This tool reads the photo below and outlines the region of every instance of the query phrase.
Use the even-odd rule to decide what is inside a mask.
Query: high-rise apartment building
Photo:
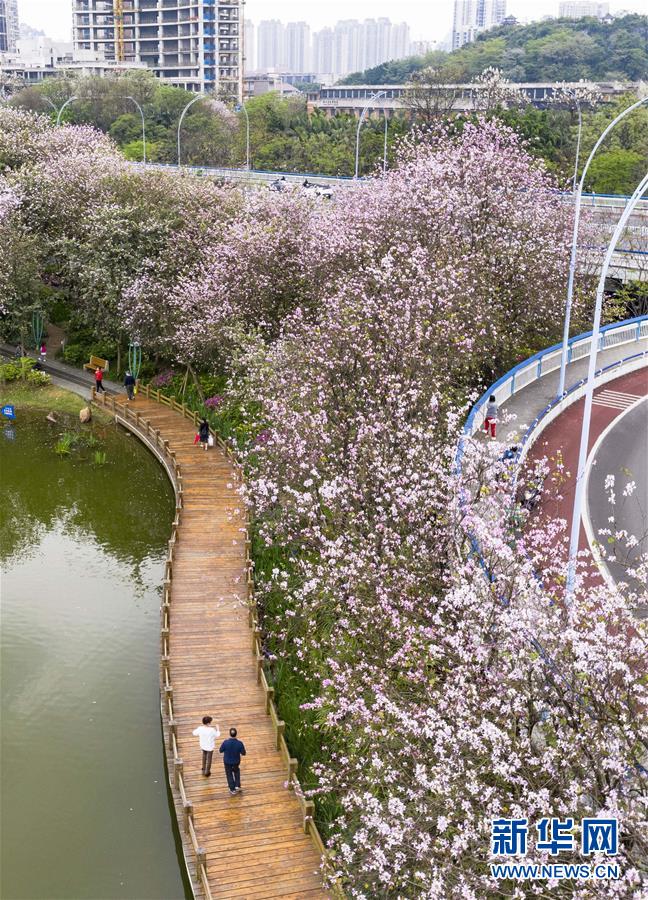
[[[245,19],[244,24],[244,70],[248,72],[256,70],[256,43],[255,26],[253,20]]]
[[[305,73],[310,71],[310,27],[305,21],[287,23],[285,33],[285,63],[284,72],[289,73]]]
[[[16,41],[20,38],[18,14],[17,0],[0,0],[0,52],[15,52],[16,48]]]
[[[328,76],[332,75],[341,76],[376,66],[388,60],[406,57],[410,52],[410,29],[406,22],[395,24],[386,18],[360,20],[354,19],[338,21],[334,28],[324,28],[312,34],[312,45],[309,26],[304,22],[290,22],[285,25],[277,19],[260,21],[257,32],[257,70],[262,71],[275,71],[287,74],[310,72]]]
[[[276,19],[261,21],[258,28],[258,70],[263,71],[277,71],[285,68],[285,27],[283,23]]]
[[[157,75],[193,91],[208,91],[242,100],[243,74],[243,0],[73,0],[73,37],[75,52],[101,59],[144,63],[154,70]]]
[[[452,50],[456,49],[467,43],[474,41],[478,33],[502,22],[506,15],[506,0],[455,0],[452,36]]]
[[[332,28],[327,27],[313,34],[312,57],[312,67],[314,72],[325,75],[331,75],[334,71],[334,56],[335,34]]]
[[[566,18],[575,19],[583,17],[593,17],[602,19],[609,14],[609,3],[605,2],[587,2],[587,0],[575,0],[575,2],[561,2],[559,5],[559,18]]]

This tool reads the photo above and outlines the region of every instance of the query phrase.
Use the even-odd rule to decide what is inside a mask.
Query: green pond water
[[[92,446],[59,458],[53,449],[64,430],[81,431],[77,421],[62,418],[58,426],[48,423],[43,412],[18,410],[17,423],[0,425],[1,713],[0,897],[4,900],[114,900],[118,898],[180,900],[190,896],[183,881],[168,800],[160,725],[158,683],[160,582],[174,506],[171,488],[160,467],[138,441],[113,425],[88,425],[107,461],[96,466]]]

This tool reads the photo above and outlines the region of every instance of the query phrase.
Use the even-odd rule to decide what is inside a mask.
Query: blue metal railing
[[[540,371],[543,358],[561,348],[562,344],[556,344],[520,363],[491,386],[473,407],[467,418],[455,456],[454,471],[461,478],[465,439],[474,433],[474,422],[488,397],[509,381],[514,385],[516,373],[534,366]],[[529,643],[539,655],[553,676],[557,678],[582,709],[589,714],[594,714],[591,706],[574,687],[535,635],[527,633]],[[520,460],[526,445],[539,424],[556,406],[586,383],[587,378],[583,378],[570,386],[562,397],[553,399],[539,414],[527,429],[513,461],[515,467],[512,488],[514,493],[517,480]],[[627,341],[637,341],[648,336],[648,316],[641,316],[604,326],[601,330],[601,334],[627,328],[634,336]],[[466,530],[472,555],[477,561],[486,579],[492,584],[496,579],[483,556],[479,542],[472,530]],[[596,371],[595,378],[616,368],[621,368],[632,360],[648,356],[648,349],[609,364]],[[591,331],[572,338],[569,343],[570,347],[588,342],[592,335]],[[460,482],[459,504],[462,514],[467,511],[466,490]],[[645,775],[648,770],[638,761],[634,768]],[[498,598],[504,607],[508,605],[508,599],[498,593]]]

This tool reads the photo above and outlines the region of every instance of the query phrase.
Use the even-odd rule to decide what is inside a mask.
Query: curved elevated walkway
[[[196,430],[192,413],[178,405],[166,406],[141,394],[129,405],[123,397],[101,395],[93,401],[108,409],[151,448],[165,465],[176,490],[176,515],[167,563],[162,611],[161,668],[162,708],[169,772],[188,870],[196,897],[261,898],[325,898],[320,870],[321,844],[311,819],[312,808],[284,785],[293,779],[297,761],[287,758],[287,750],[258,653],[258,639],[248,607],[248,582],[246,513],[238,493],[238,471],[223,449],[216,445],[207,452],[192,444]],[[241,765],[243,793],[234,797],[229,794],[219,753],[215,752],[210,779],[201,775],[201,753],[192,732],[206,713],[213,716],[225,738],[230,727],[236,726],[248,752]]]

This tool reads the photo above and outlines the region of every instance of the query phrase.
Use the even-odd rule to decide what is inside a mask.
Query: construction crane
[[[113,0],[114,17],[115,27],[115,56],[117,62],[125,62],[124,22],[124,0]]]

